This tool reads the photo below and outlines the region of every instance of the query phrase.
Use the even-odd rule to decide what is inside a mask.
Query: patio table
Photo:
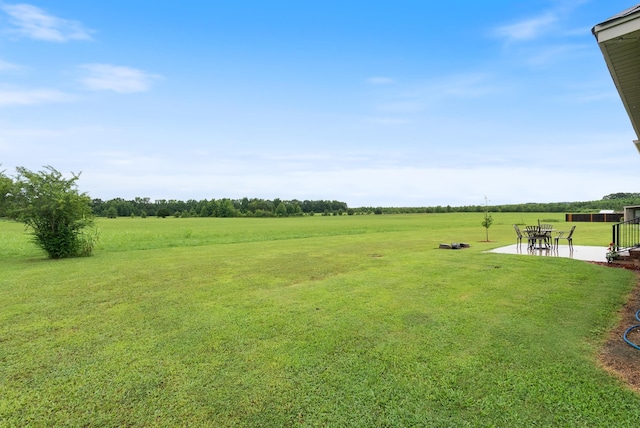
[[[526,226],[525,231],[529,244],[529,248],[534,249],[548,249],[553,248],[552,233],[556,230],[552,228],[544,228],[540,226]]]

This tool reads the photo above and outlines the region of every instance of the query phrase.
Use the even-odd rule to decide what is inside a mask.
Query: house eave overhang
[[[640,140],[640,4],[624,11],[593,27],[592,32],[597,41],[617,90],[630,119],[638,140]]]
[[[609,40],[622,38],[630,33],[640,30],[640,9],[640,5],[637,5],[593,27],[592,32],[600,44]]]

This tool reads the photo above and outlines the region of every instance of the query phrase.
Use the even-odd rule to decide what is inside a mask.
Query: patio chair
[[[568,232],[564,232],[562,231],[558,232],[558,236],[555,237],[555,247],[557,248],[559,244],[559,240],[562,239],[567,239],[568,245],[570,249],[573,249],[572,238],[572,236],[576,227],[574,224],[566,236],[564,235]]]
[[[514,224],[513,226],[517,235],[517,244],[521,246],[523,235],[518,226],[519,225]]]
[[[552,241],[552,235],[553,225],[549,224],[541,224],[540,227],[540,235],[543,237],[546,247],[552,247],[553,242]]]

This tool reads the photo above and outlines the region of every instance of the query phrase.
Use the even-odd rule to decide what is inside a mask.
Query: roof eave
[[[597,25],[592,28],[592,32],[599,44],[610,40],[623,37],[625,35],[635,31],[640,30],[640,10],[637,6],[633,11],[627,14],[620,15]]]
[[[627,58],[615,57],[616,47],[621,43],[640,43],[640,5],[637,5],[593,27],[592,32],[595,37],[625,109],[629,117],[636,136],[640,138],[640,118],[637,114],[638,99],[637,86],[634,82],[630,87],[629,74],[629,64],[620,63],[621,59],[626,62]],[[617,74],[619,66],[625,66],[621,69],[622,75]],[[640,68],[636,68],[636,73],[640,75]],[[626,75],[625,83],[620,79]],[[638,149],[640,152],[640,144],[636,143]]]

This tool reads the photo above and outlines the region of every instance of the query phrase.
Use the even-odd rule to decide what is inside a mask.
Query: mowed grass
[[[561,214],[496,214],[486,243],[481,213],[419,215],[316,217],[273,219],[99,219],[101,240],[93,257],[50,261],[31,244],[21,225],[0,221],[0,426],[485,426],[635,426],[640,417],[640,397],[598,367],[595,356],[608,330],[618,322],[617,312],[637,280],[632,273],[575,260],[485,253],[486,249],[516,243],[512,223],[534,224],[538,219],[555,220],[557,229],[569,229]],[[608,246],[612,225],[577,223],[574,244]],[[441,242],[468,242],[472,248],[457,251],[436,249]]]

